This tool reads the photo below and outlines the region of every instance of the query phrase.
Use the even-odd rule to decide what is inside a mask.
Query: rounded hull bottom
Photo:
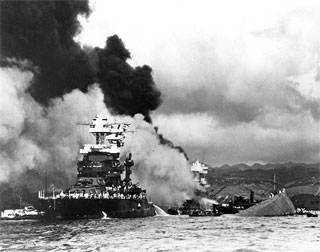
[[[155,209],[153,204],[148,203],[147,199],[141,200],[117,199],[79,199],[59,198],[55,199],[49,198],[51,199],[39,199],[37,207],[39,211],[43,212],[46,219],[56,220],[57,219],[85,219],[114,218],[139,218],[153,216],[155,215]]]

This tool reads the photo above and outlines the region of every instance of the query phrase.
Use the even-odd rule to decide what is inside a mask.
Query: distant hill
[[[230,166],[231,165],[225,165],[218,167],[209,168],[208,177],[208,181],[211,186],[211,196],[217,197],[221,196],[225,197],[226,196],[240,195],[248,198],[250,191],[254,191],[256,199],[260,200],[268,197],[268,196],[274,187],[273,181],[275,175],[276,181],[276,190],[286,189],[287,193],[290,197],[301,194],[307,194],[320,197],[320,163],[312,164],[297,163],[287,162],[289,163],[261,164],[256,163],[250,166],[242,163]]]
[[[252,165],[251,166],[243,163],[232,165],[225,164],[219,167],[213,167],[216,173],[227,173],[231,171],[235,171],[252,170],[258,170],[256,169],[265,170],[270,170],[284,168],[295,168],[299,167],[308,168],[316,168],[320,169],[320,163],[313,163],[309,164],[301,163],[285,162],[287,163],[270,163],[264,164],[256,163]]]

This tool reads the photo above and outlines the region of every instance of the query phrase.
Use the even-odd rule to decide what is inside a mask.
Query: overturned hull
[[[271,198],[251,207],[247,209],[240,211],[239,214],[241,216],[280,216],[293,215],[295,212],[295,208],[292,202],[288,196],[283,192],[276,195]]]
[[[112,218],[137,218],[153,216],[155,215],[155,209],[153,204],[148,203],[145,199],[138,201],[139,200],[119,199],[80,199],[58,198],[56,199],[50,198],[48,199],[43,199],[38,202],[38,209],[44,212],[45,218],[50,220],[61,219],[82,219],[101,218],[105,216]]]

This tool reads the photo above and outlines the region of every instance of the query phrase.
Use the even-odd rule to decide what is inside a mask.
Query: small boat
[[[305,209],[301,208],[297,208],[296,213],[298,215],[306,215],[307,213]]]
[[[168,212],[169,215],[180,215],[180,211],[178,209],[170,208],[169,208],[167,212]]]
[[[191,212],[190,210],[189,216],[192,217],[200,217],[215,216],[219,216],[223,215],[219,212],[215,212],[212,210],[192,210]]]
[[[318,214],[316,213],[310,212],[308,212],[306,213],[307,217],[318,217]]]
[[[2,211],[0,216],[0,220],[19,220],[36,219],[40,219],[43,217],[43,213],[39,212],[32,206],[28,206],[21,209],[9,209]]]

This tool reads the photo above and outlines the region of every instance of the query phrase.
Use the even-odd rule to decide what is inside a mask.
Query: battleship
[[[120,162],[120,151],[123,146],[130,124],[126,123],[109,122],[107,118],[102,115],[98,115],[90,123],[84,124],[89,126],[89,131],[95,138],[95,144],[85,144],[80,151],[80,158],[77,164],[77,180],[75,184],[69,188],[59,192],[54,190],[48,194],[46,191],[39,191],[37,207],[38,211],[42,212],[45,218],[53,220],[58,219],[77,219],[100,218],[108,217],[111,218],[136,218],[153,216],[156,214],[155,207],[152,202],[148,200],[146,192],[137,183],[133,183],[130,177],[131,168],[135,165],[130,154],[126,157],[125,161]]]

